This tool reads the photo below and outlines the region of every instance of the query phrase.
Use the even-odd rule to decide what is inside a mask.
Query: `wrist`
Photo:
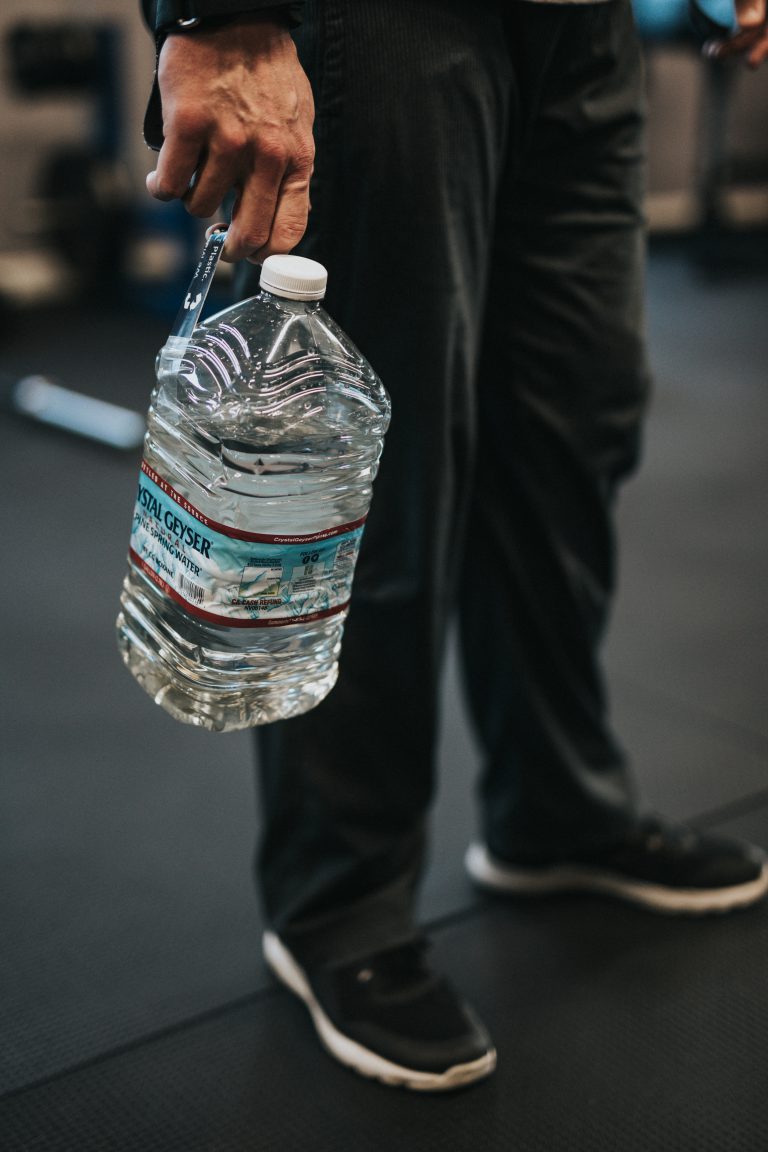
[[[158,36],[158,48],[166,39],[226,39],[230,29],[234,37],[247,37],[250,30],[275,32],[279,35],[290,36],[290,25],[287,17],[278,10],[270,10],[263,9],[256,11],[235,13],[208,18],[192,24],[177,27],[173,26]]]
[[[286,21],[262,11],[206,21],[183,31],[171,31],[163,38],[158,57],[158,75],[162,83],[191,69],[207,76],[215,72],[221,75],[233,66],[253,68],[257,61],[289,46],[295,52],[291,31]]]

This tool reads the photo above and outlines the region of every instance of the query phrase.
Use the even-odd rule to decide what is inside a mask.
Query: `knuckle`
[[[228,158],[236,156],[243,152],[247,146],[247,141],[244,134],[231,129],[219,129],[215,139],[212,145],[212,150],[218,155],[223,158]]]
[[[188,105],[174,106],[165,118],[164,127],[166,137],[175,137],[182,143],[198,141],[205,130],[205,121],[197,109]]]
[[[306,229],[307,218],[295,216],[282,220],[273,230],[270,240],[270,246],[277,251],[286,251],[296,246],[301,239]]]
[[[257,225],[246,228],[236,236],[235,241],[238,250],[250,253],[257,251],[265,245],[269,237],[269,228],[264,226],[255,226]]]
[[[313,136],[309,136],[301,141],[294,153],[294,166],[299,169],[311,170],[314,164],[315,156],[315,144]]]
[[[306,217],[302,219],[296,218],[285,220],[274,226],[269,237],[263,244],[261,253],[265,258],[267,255],[288,253],[296,247],[302,238],[306,229]]]
[[[273,137],[267,137],[260,142],[259,151],[259,157],[262,162],[274,168],[283,168],[287,166],[289,159],[289,150],[281,139]]]

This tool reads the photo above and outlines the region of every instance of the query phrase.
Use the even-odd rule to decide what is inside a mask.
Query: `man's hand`
[[[735,0],[735,11],[739,30],[727,39],[711,41],[705,48],[706,54],[717,59],[741,55],[749,66],[756,69],[768,56],[768,13],[766,9],[766,0]]]
[[[164,140],[155,171],[146,176],[148,191],[159,200],[182,199],[190,213],[203,218],[214,214],[229,190],[237,195],[223,258],[231,260],[247,258],[259,263],[270,254],[289,252],[305,232],[309,207],[309,185],[314,156],[312,129],[314,110],[312,92],[287,29],[270,18],[254,16],[226,25],[167,37],[160,54],[158,75],[163,111]]]

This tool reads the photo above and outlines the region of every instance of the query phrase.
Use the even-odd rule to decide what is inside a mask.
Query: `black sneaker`
[[[488,1076],[496,1065],[496,1054],[487,1032],[445,979],[435,975],[425,964],[423,942],[389,949],[351,964],[305,972],[277,934],[266,932],[263,938],[264,956],[277,978],[306,1003],[320,1039],[332,1056],[361,1074],[387,1084],[425,1091],[451,1090]]]
[[[476,843],[469,847],[465,862],[470,877],[483,888],[511,895],[540,895],[570,892],[594,892],[615,896],[654,910],[672,913],[698,913],[723,912],[750,905],[763,897],[768,889],[768,862],[761,850],[727,839],[723,839],[649,817],[639,822],[621,842],[609,848],[579,854],[567,859],[532,863],[495,857],[484,844]]]

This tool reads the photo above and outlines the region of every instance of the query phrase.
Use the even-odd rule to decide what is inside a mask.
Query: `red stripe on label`
[[[173,499],[184,511],[193,516],[203,525],[231,538],[252,542],[282,544],[308,544],[335,537],[362,527],[366,520],[366,515],[355,521],[309,534],[301,535],[275,535],[245,531],[216,521],[205,516],[192,505],[153,469],[146,461],[142,460],[141,469],[162,491]]]
[[[307,614],[283,618],[258,619],[223,616],[206,611],[189,602],[148,565],[133,549],[129,549],[129,560],[165,594],[184,609],[187,613],[207,622],[221,626],[239,628],[267,628],[309,623],[345,612],[349,605],[349,600],[332,608]]]

